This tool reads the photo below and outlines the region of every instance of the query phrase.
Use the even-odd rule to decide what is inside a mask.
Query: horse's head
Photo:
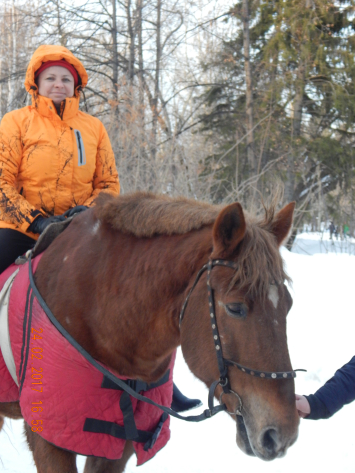
[[[294,204],[287,205],[276,216],[271,212],[267,213],[265,220],[259,222],[245,217],[241,205],[236,203],[226,207],[219,215],[213,227],[213,251],[211,256],[213,260],[225,260],[235,264],[235,268],[215,265],[208,276],[205,272],[191,296],[181,328],[182,349],[190,370],[209,386],[221,376],[217,361],[217,352],[221,353],[224,359],[251,368],[248,372],[228,363],[228,380],[231,392],[225,393],[219,384],[215,390],[216,397],[222,399],[228,410],[237,421],[237,444],[246,453],[267,460],[282,456],[297,437],[299,420],[295,406],[294,383],[286,336],[286,316],[292,305],[292,299],[284,283],[287,278],[284,272],[279,247],[291,230]],[[214,315],[210,312],[211,304],[207,295],[209,277],[214,301]],[[218,332],[220,347],[216,341],[215,325]]]

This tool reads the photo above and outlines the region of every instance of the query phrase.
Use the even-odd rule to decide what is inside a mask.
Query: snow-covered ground
[[[323,254],[331,253],[338,254],[346,254],[355,255],[355,239],[350,237],[344,238],[334,238],[330,239],[329,232],[316,232],[312,233],[307,233],[299,234],[293,245],[292,253],[311,255],[320,253]]]
[[[354,301],[355,291],[354,286],[355,256],[349,254],[354,243],[349,241],[348,253],[343,252],[345,242],[336,242],[325,251],[325,244],[329,244],[329,235],[324,236],[322,243],[312,235],[301,234],[295,242],[295,252],[281,251],[293,282],[292,292],[294,304],[288,318],[288,342],[294,368],[307,368],[307,373],[299,373],[296,379],[296,391],[301,394],[312,393],[333,375],[334,371],[354,355],[355,320]],[[294,473],[318,471],[348,473],[355,473],[355,402],[337,413],[333,418],[322,421],[301,420],[299,439],[284,458],[268,463],[244,455],[237,447],[235,441],[235,426],[232,420],[224,413],[199,424],[188,424],[173,418],[171,424],[172,436],[168,445],[149,462],[138,469],[142,473],[213,473],[224,470],[229,472],[246,471],[250,472]],[[15,473],[36,473],[31,456],[26,446],[22,432],[22,421],[7,421],[0,435],[0,472]],[[175,370],[175,382],[185,394],[207,401],[207,389],[193,377],[179,352]],[[131,458],[126,471],[132,473],[136,471],[135,459]],[[78,470],[82,473],[85,458],[78,457]]]

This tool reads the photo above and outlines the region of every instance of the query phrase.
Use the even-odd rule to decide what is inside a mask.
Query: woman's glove
[[[41,234],[45,229],[48,226],[52,223],[60,222],[65,220],[65,218],[62,214],[58,216],[52,216],[47,218],[42,216],[37,217],[31,224],[28,228],[29,232]]]
[[[64,212],[63,216],[68,218],[71,217],[77,213],[79,213],[88,209],[88,207],[83,205],[79,205],[75,207]]]

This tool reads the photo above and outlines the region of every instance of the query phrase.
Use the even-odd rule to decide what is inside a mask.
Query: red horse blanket
[[[35,432],[54,445],[84,455],[92,455],[109,459],[121,459],[126,439],[118,438],[125,430],[123,414],[120,407],[121,396],[129,396],[110,383],[94,366],[61,335],[47,317],[35,297],[32,302],[26,295],[29,287],[28,262],[20,268],[11,289],[9,307],[9,328],[11,344],[19,387],[14,382],[5,364],[3,356],[0,350],[0,402],[20,401],[22,415]],[[143,439],[133,443],[137,456],[137,464],[141,465],[154,456],[156,452],[166,445],[170,437],[169,423],[171,418],[156,407],[130,397],[137,430],[143,433]],[[172,379],[173,359],[164,384],[146,391],[145,396],[162,405],[170,407],[172,399]],[[18,267],[13,265],[0,276],[0,291],[8,278]],[[32,262],[34,272],[38,264],[40,256]],[[147,436],[152,438],[148,441],[143,440]],[[32,317],[27,316],[32,308]]]

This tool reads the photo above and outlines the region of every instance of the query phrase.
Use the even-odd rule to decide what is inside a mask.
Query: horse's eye
[[[243,303],[231,303],[225,305],[226,311],[229,316],[236,318],[245,318],[247,315],[247,306]]]

